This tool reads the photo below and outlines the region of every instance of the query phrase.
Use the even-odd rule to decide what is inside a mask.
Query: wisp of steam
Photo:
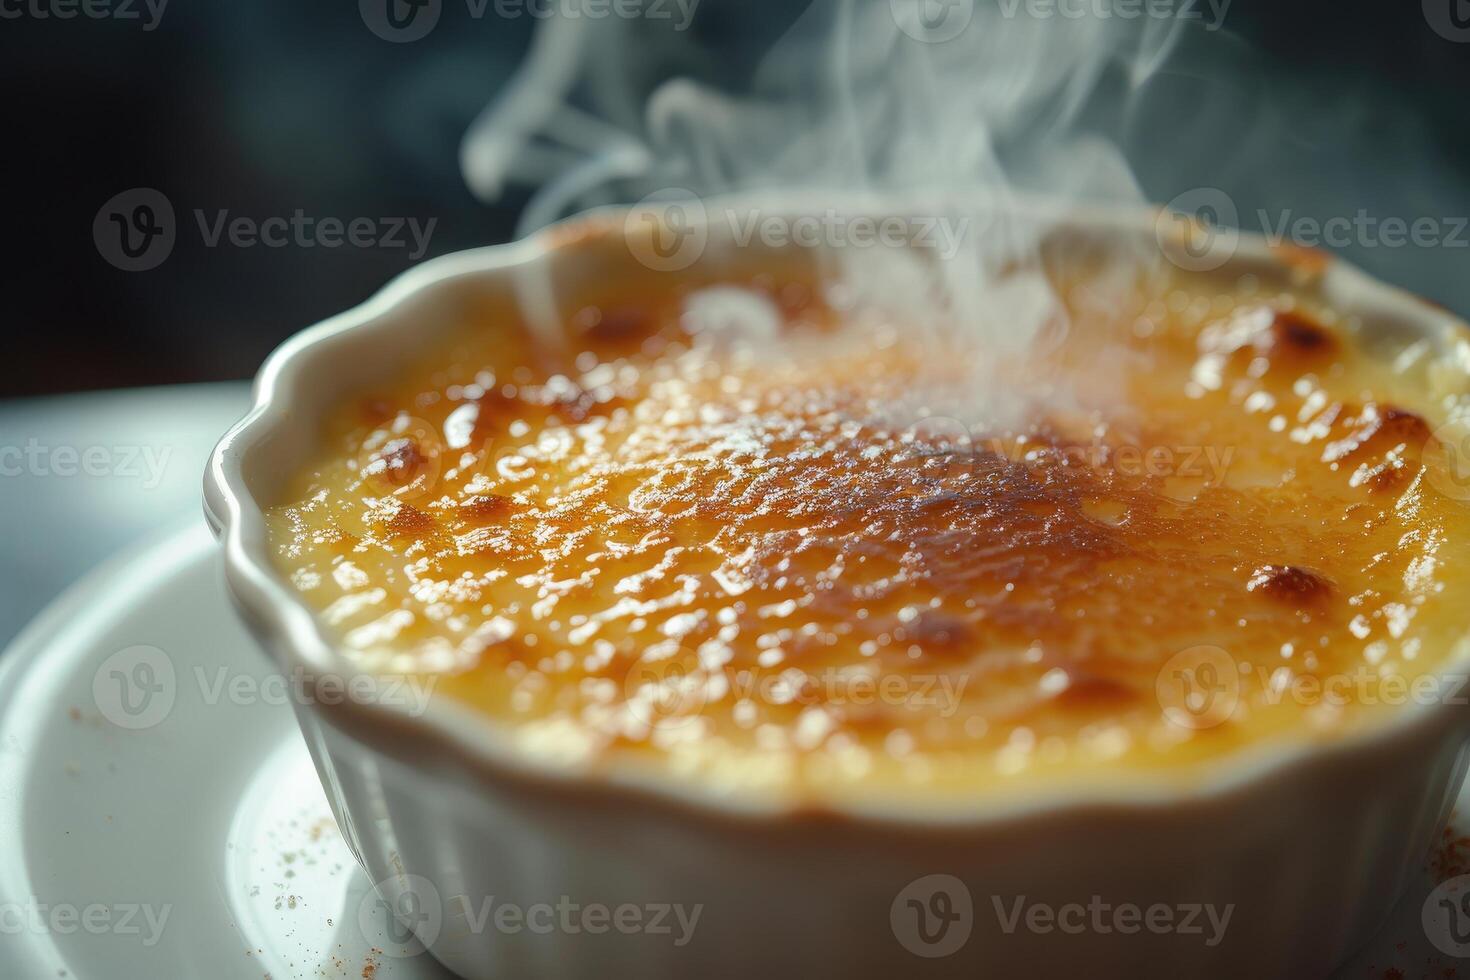
[[[917,329],[946,330],[946,341],[967,343],[980,366],[1000,355],[1014,357],[1065,334],[1066,316],[1041,270],[1037,246],[1047,224],[1036,215],[1088,207],[1142,205],[1145,199],[1113,136],[1128,124],[1127,108],[1175,42],[1181,25],[1172,19],[1032,18],[1014,4],[979,4],[963,31],[941,40],[925,36],[919,1],[816,0],[774,45],[739,90],[720,89],[677,74],[650,82],[646,75],[660,67],[698,63],[694,40],[670,21],[638,18],[590,25],[585,17],[544,22],[515,82],[473,123],[461,146],[465,181],[480,196],[493,199],[511,183],[537,186],[518,229],[523,234],[574,211],[680,188],[705,200],[727,194],[758,207],[763,194],[801,201],[817,214],[832,203],[862,201],[866,210],[925,217],[942,249],[836,249],[836,278],[856,307],[889,311]],[[1002,380],[978,370],[965,414],[986,425],[1003,424],[1001,406],[1018,402],[1018,392],[992,397]],[[1116,255],[1119,282],[1133,282],[1135,264],[1151,260],[1141,253]]]

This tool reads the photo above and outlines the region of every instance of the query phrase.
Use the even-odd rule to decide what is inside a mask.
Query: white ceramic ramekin
[[[795,811],[760,802],[713,799],[695,787],[616,774],[595,777],[539,768],[516,755],[490,722],[439,697],[417,718],[396,703],[334,698],[297,705],[298,717],[342,831],[380,891],[443,964],[473,980],[516,977],[903,976],[1320,977],[1371,936],[1429,846],[1465,773],[1466,713],[1447,701],[1407,708],[1387,726],[1321,747],[1275,751],[1221,763],[1185,782],[1081,789],[998,806],[982,797],[958,811],[927,812],[901,799],[880,811]],[[487,293],[536,304],[567,285],[631,268],[622,213],[604,212],[549,229],[526,241],[446,256],[408,271],[366,304],[296,335],[271,356],[258,376],[254,409],[218,444],[205,479],[206,512],[223,541],[227,585],[245,619],[284,670],[341,678],[353,671],[316,618],[272,565],[262,513],[317,443],[320,419],[340,399],[388,379],[429,340],[450,332]],[[1378,328],[1463,348],[1470,333],[1447,313],[1340,263],[1276,250],[1244,236],[1231,244],[1219,273],[1296,283]],[[1223,936],[1151,929],[1106,916],[1074,928],[1003,925],[1019,898],[1031,906],[1166,907],[1232,909]],[[1154,242],[1154,215],[1106,218],[1140,241]],[[709,219],[704,263],[732,253],[724,225]],[[691,934],[678,925],[673,905],[699,916]],[[1467,657],[1461,649],[1444,670],[1463,674]]]

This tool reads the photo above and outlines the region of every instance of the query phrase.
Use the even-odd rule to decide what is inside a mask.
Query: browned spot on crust
[[[365,398],[360,402],[360,415],[364,423],[373,426],[377,426],[397,415],[397,410],[393,402],[387,398],[374,396]]]
[[[973,632],[967,623],[957,618],[927,613],[903,627],[902,632],[904,641],[918,646],[925,658],[943,657],[947,659],[967,656],[974,648],[975,640]]]
[[[412,437],[401,437],[393,439],[372,455],[369,465],[366,469],[366,475],[391,487],[400,488],[408,486],[428,471],[430,461]]]
[[[1254,570],[1247,584],[1247,590],[1253,592],[1259,591],[1276,600],[1290,602],[1315,602],[1325,599],[1331,592],[1331,584],[1319,574],[1303,567],[1291,565],[1263,565]]]
[[[874,736],[881,736],[893,730],[902,709],[895,705],[885,704],[881,699],[875,698],[870,702],[866,701],[859,703],[850,702],[839,705],[834,709],[840,716],[844,728],[849,731]]]
[[[1055,697],[1058,702],[1070,708],[1100,708],[1124,706],[1140,699],[1139,693],[1132,687],[1113,678],[1069,669],[1069,686]]]
[[[626,402],[621,399],[615,398],[600,400],[591,393],[584,390],[576,393],[571,393],[557,398],[552,407],[556,415],[563,420],[572,423],[581,423],[594,416],[607,414]]]
[[[1350,481],[1352,486],[1364,486],[1374,493],[1386,493],[1401,490],[1409,481],[1417,468],[1411,467],[1402,457],[1389,457],[1374,465],[1365,464],[1355,471]]]
[[[357,536],[344,531],[334,523],[321,528],[317,532],[318,538],[321,542],[337,544],[343,546],[345,550],[355,546],[358,540]]]
[[[795,319],[812,310],[815,304],[811,288],[804,283],[790,282],[773,289],[772,298],[786,320]]]
[[[643,338],[653,331],[654,321],[650,313],[645,309],[634,307],[618,307],[602,310],[596,322],[587,329],[587,336],[595,342],[605,344],[618,344]]]
[[[1381,406],[1369,403],[1357,414],[1341,421],[1346,430],[1345,434],[1324,447],[1322,460],[1330,463],[1352,458],[1365,453],[1387,453],[1401,446],[1421,451],[1432,434],[1428,423],[1420,416],[1412,412],[1389,405]]]
[[[472,523],[485,524],[498,522],[511,513],[514,505],[509,497],[493,494],[482,494],[469,497],[452,510],[454,515]]]
[[[1337,339],[1331,332],[1302,313],[1294,311],[1279,311],[1275,316],[1265,337],[1271,353],[1290,352],[1301,354],[1322,354],[1335,353],[1338,347]]]
[[[1429,438],[1431,431],[1426,420],[1416,413],[1390,405],[1386,405],[1377,409],[1377,414],[1381,421],[1381,431],[1400,441],[1422,446]]]
[[[386,523],[386,530],[391,537],[409,537],[420,539],[426,536],[436,528],[435,520],[427,513],[409,505],[403,503]]]
[[[479,400],[480,408],[471,437],[471,445],[481,445],[496,432],[501,431],[513,420],[527,417],[527,412],[549,411],[565,422],[580,423],[594,416],[607,414],[626,403],[625,399],[588,389],[563,377],[557,384],[530,386],[510,390],[498,389],[488,393]]]
[[[1199,341],[1203,353],[1224,355],[1233,369],[1259,376],[1263,369],[1272,373],[1281,372],[1293,376],[1307,370],[1319,369],[1334,362],[1343,350],[1342,338],[1307,314],[1297,310],[1278,310],[1264,305],[1252,305],[1240,309],[1218,329],[1209,329],[1201,333]]]
[[[1432,437],[1428,422],[1415,413],[1392,406],[1378,406],[1370,403],[1356,416],[1348,421],[1349,434],[1325,447],[1323,457],[1328,462],[1350,459],[1361,459],[1349,480],[1353,487],[1363,486],[1375,494],[1401,491],[1416,473],[1424,448]]]
[[[1255,334],[1248,343],[1237,349],[1234,358],[1237,366],[1243,368],[1254,358],[1265,358],[1272,369],[1280,368],[1294,373],[1328,364],[1338,355],[1340,345],[1337,336],[1305,315],[1294,311],[1276,311],[1269,324]]]
[[[524,408],[524,404],[519,397],[517,390],[512,388],[509,393],[501,386],[486,392],[477,400],[478,410],[470,437],[469,448],[477,448],[483,446],[488,440],[521,414],[517,409]]]

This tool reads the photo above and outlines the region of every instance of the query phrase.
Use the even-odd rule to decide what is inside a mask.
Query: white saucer
[[[289,706],[275,690],[253,687],[273,674],[270,663],[239,624],[222,590],[213,540],[201,524],[104,565],[41,614],[0,658],[0,978],[15,980],[68,977],[84,980],[170,980],[174,978],[450,978],[427,954],[404,958],[363,873],[339,836]],[[155,698],[136,717],[121,713],[113,668],[155,687]],[[141,645],[163,653],[126,654],[99,672],[109,657]],[[235,695],[216,688],[221,675],[237,686]],[[130,673],[145,660],[153,675]]]
[[[450,978],[428,955],[411,955],[338,833],[282,690],[256,686],[274,676],[271,665],[239,624],[222,589],[213,540],[201,525],[106,564],[51,605],[0,658],[0,978],[106,980],[342,978]],[[1388,922],[1339,977],[1443,976],[1446,969],[1466,965],[1429,944],[1420,917],[1435,878],[1427,869],[1410,887]],[[1470,833],[1459,816],[1454,836]]]

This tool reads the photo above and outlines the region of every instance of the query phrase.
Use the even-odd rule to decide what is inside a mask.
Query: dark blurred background
[[[404,230],[405,247],[207,247],[192,211],[260,219],[303,211],[311,217],[435,219],[428,255],[508,239],[527,190],[512,187],[504,199],[488,205],[472,197],[459,174],[458,147],[465,130],[518,67],[540,19],[496,16],[493,2],[479,20],[469,16],[464,0],[447,0],[435,31],[414,43],[389,43],[368,30],[355,0],[172,0],[151,31],[145,0],[111,0],[133,6],[139,20],[8,16],[48,0],[0,0],[0,165],[9,194],[3,256],[5,360],[0,396],[249,377],[269,350],[290,333],[359,301],[413,261],[414,239]],[[123,272],[104,261],[93,241],[93,217],[113,195],[137,186],[159,189],[177,210],[177,242],[165,263],[146,272]],[[694,30],[716,60],[723,46],[756,51],[762,32],[775,37],[793,14],[786,5],[705,0]]]
[[[516,186],[492,204],[468,192],[457,162],[461,136],[521,63],[540,18],[469,15],[466,0],[445,0],[437,28],[414,43],[389,43],[369,29],[356,0],[172,0],[155,23],[145,0],[110,0],[117,15],[97,20],[80,12],[80,0],[0,0],[0,164],[8,192],[3,259],[5,362],[0,396],[248,377],[271,348],[291,332],[360,300],[412,261],[413,238],[402,247],[207,247],[193,215],[288,216],[434,219],[427,255],[509,238],[528,189]],[[1185,116],[1200,87],[1220,88],[1219,70],[1241,88],[1235,120],[1208,119],[1209,132],[1153,132],[1132,156],[1146,194],[1160,202],[1203,183],[1226,188],[1248,215],[1257,207],[1349,215],[1368,194],[1382,213],[1447,217],[1470,214],[1470,4],[1457,0],[1296,3],[1289,0],[1235,0],[1225,9],[1224,30],[1200,32],[1176,53],[1177,79],[1159,91]],[[668,68],[715,78],[738,75],[800,12],[792,0],[700,0],[689,36],[698,57]],[[92,238],[94,216],[112,196],[136,186],[161,190],[177,211],[177,243],[166,261],[147,272],[126,272],[105,262]],[[1376,272],[1460,309],[1470,311],[1470,248],[1363,248],[1351,257]],[[1259,130],[1261,113],[1274,112],[1285,125]],[[1229,68],[1189,69],[1219,56]]]

